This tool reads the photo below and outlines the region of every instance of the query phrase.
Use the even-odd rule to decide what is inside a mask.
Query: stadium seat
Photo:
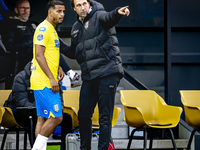
[[[4,102],[8,99],[8,97],[11,92],[11,90],[0,90],[0,96],[1,94],[0,103],[0,125],[5,128],[7,129],[5,130],[1,146],[1,150],[5,149],[4,148],[5,143],[7,135],[9,131],[16,131],[16,150],[19,150],[19,131],[25,131],[24,134],[24,149],[26,149],[27,145],[27,127],[23,127],[19,125],[16,121],[11,108],[3,106]]]
[[[184,107],[185,114],[185,118],[186,122],[189,126],[193,127],[194,129],[191,134],[190,137],[187,148],[187,150],[189,150],[192,142],[193,137],[196,131],[200,131],[200,99],[200,90],[180,90],[181,100]]]
[[[121,97],[121,101],[124,107],[125,113],[125,117],[126,123],[130,126],[135,128],[131,133],[131,134],[127,148],[127,150],[129,150],[131,145],[131,142],[133,138],[135,131],[144,131],[144,150],[146,150],[147,140],[147,131],[151,131],[157,129],[169,129],[174,149],[177,149],[173,134],[171,128],[176,127],[179,122],[181,113],[182,113],[182,109],[181,107],[171,106],[167,105],[163,99],[154,91],[148,90],[120,90]],[[149,149],[152,149],[153,139],[153,137],[151,133],[150,136],[150,140]]]
[[[72,118],[73,128],[77,128],[79,126],[78,119],[79,102],[79,98],[80,92],[79,90],[65,90],[63,91],[64,107],[64,113],[68,113],[70,114]],[[92,128],[95,129],[99,129],[99,118],[98,105],[95,106],[97,107],[95,107],[92,119]],[[118,119],[118,117],[121,111],[121,108],[117,107],[114,107],[113,116],[112,125],[113,127],[116,123]]]

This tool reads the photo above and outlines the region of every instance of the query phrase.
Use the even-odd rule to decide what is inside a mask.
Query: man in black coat
[[[12,67],[14,67],[15,61],[15,55],[17,51],[18,53],[18,63],[19,61],[18,67],[18,71],[17,73],[24,69],[25,65],[32,59],[33,55],[33,37],[35,29],[38,24],[35,22],[29,19],[30,13],[30,3],[26,0],[21,0],[16,3],[16,6],[14,10],[16,14],[17,15],[11,16],[7,19],[4,20],[5,24],[4,29],[2,33],[2,39],[7,51],[11,52],[13,58]]]
[[[6,81],[6,89],[10,89],[12,86],[13,79],[15,75],[19,72],[23,70],[27,63],[32,60],[33,54],[33,38],[34,32],[38,23],[35,22],[29,19],[30,13],[30,3],[26,0],[18,0],[14,9],[15,14],[13,14],[9,16],[4,18],[3,23],[4,24],[2,32],[2,38],[3,44],[4,44],[7,51],[10,52],[10,60],[9,69],[7,72],[9,77]]]
[[[12,91],[8,98],[8,100],[6,100],[4,106],[9,107],[12,109],[14,115],[16,116],[16,108],[19,107],[26,107],[30,106],[35,107],[34,98],[29,89],[30,87],[30,78],[31,72],[30,70],[31,66],[31,62],[29,62],[25,67],[23,71],[20,72],[15,76],[12,88]]]
[[[123,15],[129,15],[129,11],[128,6],[116,9],[110,12],[106,12],[101,4],[95,1],[85,0],[70,0],[72,8],[76,11],[77,15],[77,22],[73,25],[71,33],[71,37],[72,39],[70,47],[61,45],[61,52],[67,56],[71,58],[75,58],[80,65],[82,73],[81,75],[83,82],[80,93],[80,97],[78,117],[79,121],[81,138],[81,150],[91,150],[91,143],[92,123],[91,119],[96,103],[98,103],[99,111],[99,116],[100,132],[99,139],[98,150],[106,150],[108,149],[111,132],[111,127],[113,111],[114,107],[115,93],[120,80],[123,76],[123,72],[122,63],[120,55],[120,51],[118,45],[118,41],[116,37],[116,32],[114,26],[119,22]]]

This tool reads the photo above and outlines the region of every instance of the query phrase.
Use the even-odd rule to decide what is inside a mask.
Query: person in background
[[[91,0],[70,0],[72,7],[77,14],[77,22],[75,22],[72,28],[71,35],[71,46],[64,45],[66,46],[62,50],[63,46],[61,44],[61,52],[65,55],[70,58],[74,58],[77,60],[81,67],[82,74],[81,74],[83,82],[80,93],[79,110],[78,115],[80,131],[81,141],[81,150],[91,150],[92,121],[91,120],[96,105],[98,102],[99,112],[99,120],[100,128],[98,150],[106,150],[108,149],[111,133],[111,125],[114,106],[115,95],[117,87],[123,75],[122,61],[120,55],[120,51],[118,45],[118,41],[116,36],[116,32],[114,27],[120,20],[124,15],[129,15],[129,11],[128,6],[116,9],[110,12],[105,12],[103,5],[95,1]]]
[[[34,32],[38,23],[35,22],[29,19],[30,13],[30,3],[26,0],[18,0],[14,9],[16,15],[12,16],[5,20],[4,24],[6,24],[6,25],[2,34],[2,39],[7,51],[11,52],[11,60],[10,71],[14,73],[15,68],[16,56],[16,51],[18,54],[18,68],[16,74],[24,69],[25,65],[30,61],[31,61],[33,57],[32,53],[33,45],[33,41],[32,43]]]
[[[31,9],[30,4],[28,0],[18,0],[14,9],[16,15],[12,16],[5,20],[4,24],[6,24],[2,33],[2,40],[6,50],[10,52],[11,61],[10,62],[8,75],[12,74],[12,76],[7,79],[6,84],[6,89],[10,89],[12,88],[13,80],[14,76],[19,72],[22,71],[27,63],[32,60],[33,56],[33,36],[36,28],[38,24],[37,22],[30,20],[30,11]],[[69,76],[71,83],[71,87],[81,86],[82,82],[81,77],[68,66],[66,62],[63,62],[65,67],[63,69],[65,73]],[[59,57],[63,57],[62,55]],[[17,65],[15,64],[18,63]]]

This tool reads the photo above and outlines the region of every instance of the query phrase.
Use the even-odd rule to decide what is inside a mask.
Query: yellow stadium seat
[[[127,150],[131,149],[130,148],[134,133],[137,131],[143,130],[144,132],[144,149],[146,149],[147,137],[147,130],[156,129],[169,129],[171,136],[174,149],[177,149],[176,146],[173,134],[171,128],[176,127],[179,122],[181,113],[182,113],[182,109],[181,107],[171,106],[167,105],[163,99],[154,91],[148,90],[120,90],[121,97],[121,101],[124,107],[125,113],[125,117],[126,123],[130,126],[136,128],[132,131],[127,148]],[[150,138],[150,142],[149,149],[152,149],[153,137],[151,134]]]
[[[8,97],[12,90],[0,90],[0,106],[3,106],[5,101],[9,98]]]
[[[0,106],[0,122],[1,124],[2,120],[5,110],[4,108]]]
[[[4,114],[6,113],[4,112],[7,112],[5,108],[4,106],[3,108],[4,102],[8,99],[10,92],[11,94],[11,90],[0,90],[0,125],[3,126],[2,123],[4,124],[4,122],[3,118],[5,118]]]
[[[200,90],[180,90],[181,100],[184,107],[185,114],[185,118],[186,122],[189,126],[193,127],[194,129],[191,134],[190,137],[187,148],[187,150],[189,150],[192,142],[193,137],[196,131],[200,131],[200,117],[199,119],[200,113]]]
[[[80,91],[78,90],[63,90],[63,94],[64,106],[64,111],[62,112],[70,114],[72,118],[73,129],[74,128],[75,128],[79,126],[78,119],[78,115],[79,103],[79,99]]]
[[[19,131],[25,131],[24,136],[24,149],[26,149],[27,144],[26,140],[27,142],[27,129],[19,125],[16,121],[12,111],[11,108],[7,107],[5,107],[3,106],[4,102],[8,99],[9,95],[11,92],[11,90],[0,90],[0,125],[3,127],[7,128],[4,134],[4,135],[1,146],[1,150],[3,150],[5,143],[6,137],[9,131],[11,131],[15,130],[17,134],[16,145],[16,149],[18,150],[19,148]]]
[[[3,105],[5,101],[6,100],[7,100],[9,95],[11,92],[11,90],[0,90],[0,124],[2,121],[2,119],[5,112],[5,110],[3,106]]]
[[[99,115],[98,104],[97,104],[94,110],[94,113],[92,119],[92,128],[95,129],[99,129]],[[118,117],[121,111],[121,108],[119,107],[114,107],[113,114],[112,123],[112,127],[117,123]]]
[[[77,128],[79,126],[78,117],[79,103],[79,99],[80,91],[78,90],[65,90],[63,91],[64,107],[64,113],[67,113],[71,115],[73,124],[73,128]],[[92,119],[92,128],[95,129],[99,129],[99,116],[98,105],[97,105],[94,110],[93,116]],[[114,107],[113,116],[112,125],[113,127],[116,123],[118,119],[118,117],[121,111],[121,108],[117,107]]]

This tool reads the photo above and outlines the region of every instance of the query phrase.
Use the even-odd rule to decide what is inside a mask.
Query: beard
[[[23,17],[19,16],[19,19],[24,22],[28,21],[29,17]]]
[[[59,19],[57,19],[53,18],[53,22],[57,25],[63,24],[62,23],[63,21],[60,22]]]

